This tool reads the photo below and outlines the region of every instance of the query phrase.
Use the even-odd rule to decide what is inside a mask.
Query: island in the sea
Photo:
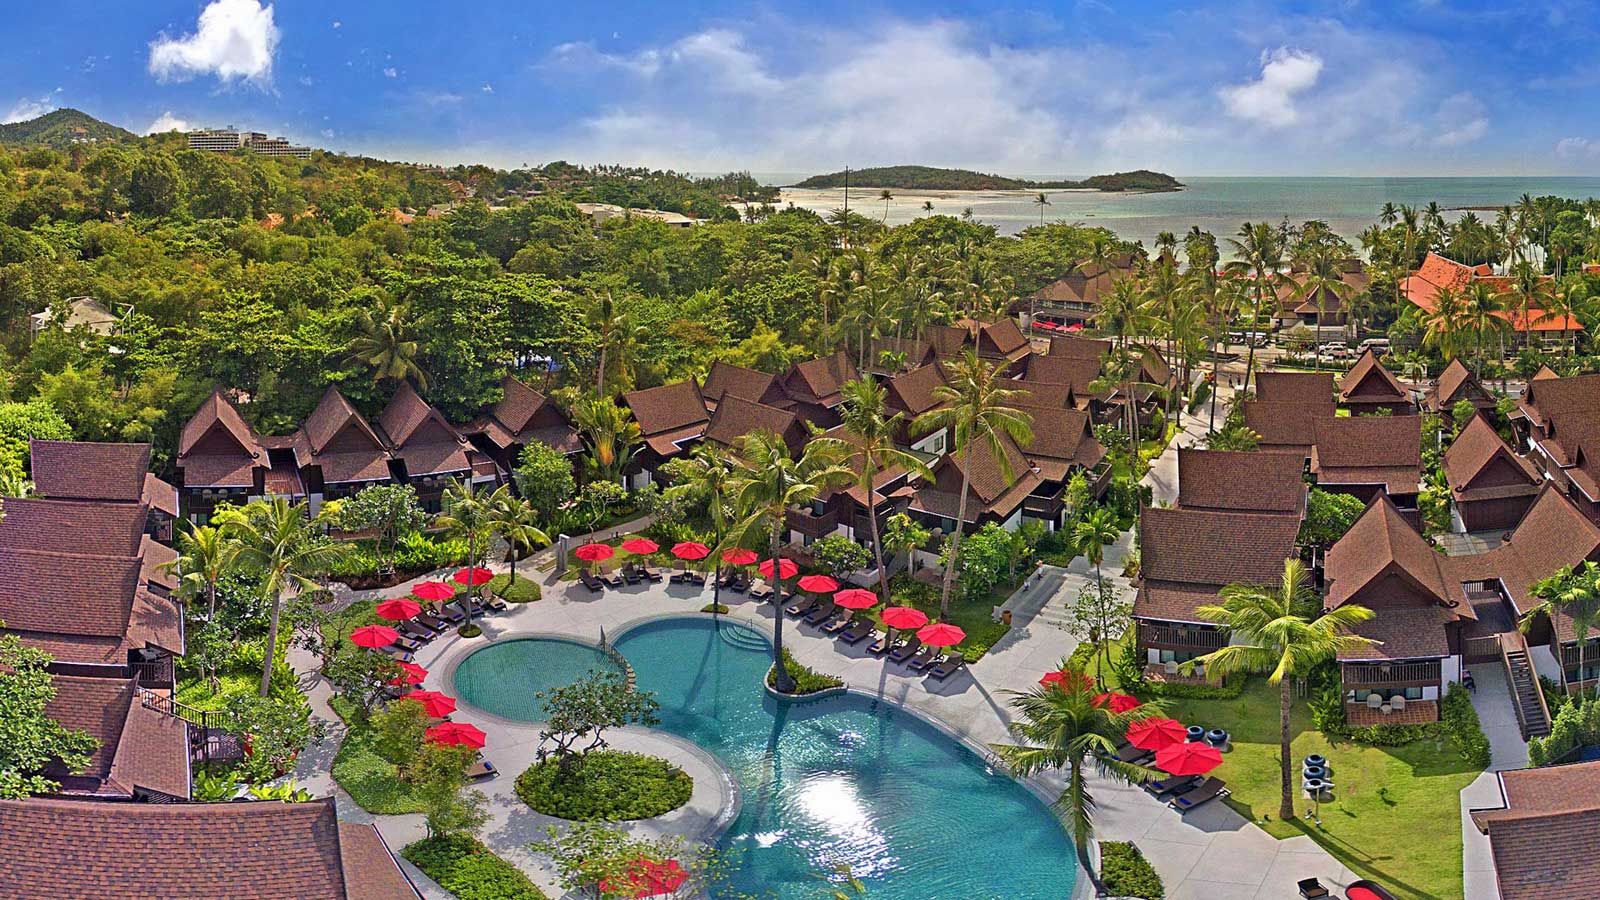
[[[1171,175],[1147,170],[1139,170],[1094,176],[1081,180],[1035,181],[967,170],[908,165],[870,168],[811,176],[794,186],[800,188],[837,188],[845,185],[847,176],[851,185],[856,187],[910,190],[1014,190],[1089,189],[1110,192],[1137,191],[1177,191],[1185,186]]]

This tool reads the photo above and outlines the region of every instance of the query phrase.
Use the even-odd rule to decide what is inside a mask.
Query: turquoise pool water
[[[639,687],[656,692],[662,729],[690,740],[714,754],[736,777],[744,800],[740,814],[723,837],[724,845],[741,851],[729,891],[794,900],[826,896],[816,875],[844,863],[866,883],[871,900],[1060,900],[1070,896],[1076,869],[1070,841],[1050,810],[1008,777],[990,774],[975,755],[918,718],[890,705],[852,696],[780,707],[760,687],[771,656],[766,636],[748,627],[699,617],[653,621],[623,634],[614,644],[634,667]]]
[[[597,648],[579,642],[555,638],[522,638],[493,643],[473,653],[461,662],[454,674],[455,691],[459,697],[491,713],[515,720],[542,721],[545,713],[536,695],[540,692],[574,683],[592,670],[619,671],[617,664]]]

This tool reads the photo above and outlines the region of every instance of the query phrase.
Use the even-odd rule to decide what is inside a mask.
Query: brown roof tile
[[[1436,412],[1448,412],[1455,404],[1464,399],[1482,403],[1492,399],[1490,392],[1481,385],[1459,358],[1453,358],[1423,398],[1423,407]]]
[[[29,550],[63,553],[79,553],[118,557],[136,556],[140,552],[141,538],[147,515],[147,507],[142,503],[113,503],[90,501],[63,501],[32,498],[5,498],[3,506],[4,517],[0,519],[0,550]]]
[[[777,376],[768,373],[733,365],[719,360],[713,362],[704,382],[702,394],[707,404],[713,405],[722,401],[724,397],[729,395],[760,403],[777,384]]]
[[[516,444],[544,443],[565,454],[577,453],[583,448],[576,429],[561,411],[545,396],[509,374],[502,382],[502,399],[471,428],[476,432],[482,434],[498,447],[504,449]]]
[[[1300,523],[1292,516],[1151,507],[1143,510],[1140,522],[1141,577],[1156,581],[1219,587],[1234,583],[1270,584],[1281,578],[1284,561],[1292,556]]]
[[[46,706],[48,715],[66,727],[86,731],[100,742],[85,768],[73,773],[56,764],[46,770],[47,775],[62,784],[63,793],[82,793],[101,796],[130,797],[137,788],[187,800],[190,782],[188,734],[183,720],[147,708],[140,700],[135,679],[57,675],[53,679],[56,695]]]
[[[725,395],[705,430],[705,439],[729,447],[739,444],[746,435],[756,431],[764,431],[788,440],[804,441],[804,430],[799,427],[799,419],[795,413],[729,394]]]
[[[439,411],[421,398],[409,383],[403,383],[380,416],[380,426],[391,442],[393,455],[405,461],[407,475],[412,477],[464,471],[470,468],[467,441]]]
[[[141,499],[152,511],[157,511],[174,518],[179,515],[179,504],[177,488],[153,474],[148,472],[145,474]]]
[[[1289,454],[1180,448],[1178,455],[1179,488],[1178,506],[1188,509],[1208,509],[1222,511],[1303,514],[1307,491],[1303,476],[1303,462]]]
[[[1484,499],[1495,497],[1531,495],[1537,492],[1542,479],[1532,463],[1512,451],[1486,419],[1475,414],[1443,455],[1441,465],[1452,493],[1459,500]]]
[[[681,449],[678,444],[702,436],[710,418],[698,385],[693,379],[624,394],[623,402],[632,412],[646,442],[658,455],[669,456]]]
[[[1293,452],[1303,457],[1309,456],[1315,437],[1314,423],[1321,419],[1329,419],[1335,417],[1335,404],[1331,398],[1317,403],[1305,403],[1290,401],[1271,402],[1258,400],[1246,401],[1242,404],[1243,423],[1260,437],[1258,445],[1261,450]]]
[[[226,455],[230,448],[237,455],[254,458],[261,454],[260,440],[219,386],[204,400],[182,430],[178,447],[179,465],[187,465],[186,458],[192,455]]]
[[[330,387],[324,394],[318,405],[297,432],[293,443],[296,457],[302,467],[315,465],[320,468],[325,483],[344,483],[383,480],[390,477],[388,462],[390,455],[383,441],[367,421],[336,388]]]
[[[1312,472],[1320,484],[1366,484],[1383,483],[1390,494],[1413,494],[1418,492],[1421,478],[1421,430],[1416,416],[1356,416],[1323,418],[1313,420]]]
[[[1387,495],[1379,495],[1343,537],[1338,540],[1327,553],[1325,565],[1327,583],[1326,598],[1329,607],[1334,608],[1353,601],[1367,588],[1381,588],[1385,576],[1399,575],[1434,603],[1442,605],[1463,598],[1458,584],[1453,590],[1444,572],[1443,559],[1401,515]],[[1376,608],[1372,602],[1364,602],[1368,607]]]
[[[1039,384],[1069,385],[1076,396],[1086,398],[1093,396],[1103,397],[1109,395],[1109,391],[1093,389],[1092,385],[1101,376],[1101,367],[1098,358],[1036,356],[1028,357],[1023,373],[1022,380],[1026,385]]]
[[[1409,402],[1410,394],[1403,384],[1379,362],[1375,351],[1369,347],[1339,382],[1339,397],[1341,402]]]
[[[1600,882],[1600,762],[1583,762],[1554,766],[1498,772],[1504,808],[1471,810],[1472,820],[1489,835],[1501,900],[1586,900],[1594,895],[1594,886]]]
[[[1453,611],[1442,606],[1407,608],[1388,608],[1377,610],[1374,618],[1357,624],[1351,632],[1376,642],[1376,644],[1356,645],[1341,652],[1338,659],[1351,661],[1438,658],[1452,655],[1445,626],[1457,619]]]
[[[1066,480],[1075,468],[1089,469],[1098,464],[1105,456],[1106,450],[1094,437],[1088,412],[1082,410],[1025,406],[1021,410],[1031,416],[1033,439],[1023,450],[1024,456],[1037,467],[1045,480],[1058,482]]]
[[[930,363],[895,376],[886,382],[886,408],[892,412],[903,412],[909,417],[914,417],[935,407],[940,404],[934,394],[935,389],[946,383],[940,366],[936,363]]]
[[[1283,403],[1299,403],[1319,407],[1323,401],[1332,400],[1336,392],[1333,375],[1329,373],[1274,371],[1263,371],[1256,374],[1256,401]]]
[[[38,496],[59,499],[138,502],[142,496],[144,475],[149,466],[150,445],[146,443],[104,443],[31,440],[30,447],[32,461],[31,474]]]
[[[1112,345],[1111,341],[1094,339],[1073,335],[1051,335],[1048,356],[1071,358],[1090,359],[1100,362],[1111,352]]]
[[[783,381],[783,389],[793,400],[831,407],[841,402],[840,388],[844,383],[858,379],[859,373],[847,354],[841,351],[829,356],[805,361],[794,365]]]

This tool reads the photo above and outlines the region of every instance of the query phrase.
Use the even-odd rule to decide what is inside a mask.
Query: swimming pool
[[[543,721],[545,714],[536,693],[576,682],[591,670],[620,671],[620,667],[599,648],[576,641],[551,637],[531,637],[498,641],[475,651],[461,662],[452,677],[457,696],[490,713],[520,721]]]

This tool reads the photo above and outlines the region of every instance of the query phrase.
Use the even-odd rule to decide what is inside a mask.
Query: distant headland
[[[1169,175],[1148,170],[1140,170],[1093,176],[1082,180],[1032,181],[967,170],[908,165],[853,170],[848,173],[851,185],[856,187],[910,190],[1023,190],[1086,189],[1107,192],[1141,191],[1146,192],[1181,190],[1185,185]],[[794,186],[798,188],[837,188],[845,185],[846,172],[842,171],[808,177]]]

